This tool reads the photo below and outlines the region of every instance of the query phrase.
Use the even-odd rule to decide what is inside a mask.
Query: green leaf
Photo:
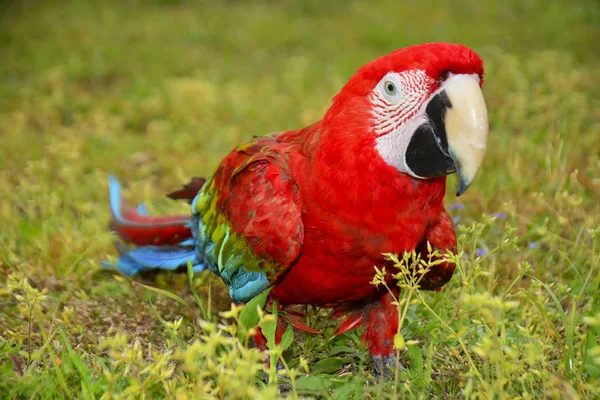
[[[418,373],[418,375],[422,375],[424,366],[423,359],[421,351],[417,345],[407,345],[410,363],[410,367],[411,371]]]
[[[316,376],[306,376],[300,378],[296,380],[295,386],[298,394],[310,394],[314,395],[324,393],[332,386],[332,382],[329,381]]]
[[[44,342],[44,346],[47,350],[50,355],[50,360],[56,374],[56,380],[60,387],[64,390],[64,394],[69,398],[72,398],[71,392],[67,383],[62,369],[57,360],[58,358],[54,351],[53,346],[48,344],[52,343],[52,338],[57,331],[51,333],[50,338],[44,327],[44,322],[42,317],[40,316],[39,320],[40,324],[39,325],[42,338]],[[30,364],[28,370],[32,368]]]
[[[344,358],[331,357],[320,360],[313,365],[311,369],[311,374],[327,374],[336,372],[340,370],[344,365],[352,362],[354,360],[351,358]]]
[[[354,381],[350,381],[350,382],[345,383],[334,390],[332,394],[333,399],[338,400],[345,400],[351,398],[351,394],[356,390],[356,385]]]
[[[265,337],[267,341],[267,346],[269,350],[272,350],[270,355],[269,383],[277,383],[278,378],[277,377],[276,369],[278,358],[281,353],[274,351],[276,348],[276,333],[278,321],[278,315],[277,302],[273,301],[271,313],[273,318],[260,322],[259,325],[262,333]],[[266,303],[266,296],[263,305]]]
[[[333,356],[341,354],[355,354],[359,351],[355,348],[349,347],[350,346],[338,345],[340,346],[335,346],[331,348],[331,350],[327,353],[329,356]]]
[[[277,302],[273,301],[272,307],[271,314],[274,318],[266,321],[261,322],[259,326],[263,334],[267,340],[267,345],[269,349],[274,349],[276,345],[276,339],[275,341],[278,318],[278,313]]]
[[[425,385],[428,388],[431,382],[431,378],[433,371],[433,357],[434,351],[433,340],[429,345],[426,363],[425,364],[425,373],[424,375]]]
[[[177,336],[173,330],[169,327],[167,323],[160,315],[153,304],[150,302],[151,309],[161,324],[169,334],[172,339],[176,341],[180,348],[184,348],[185,347],[183,342],[182,339]]]
[[[188,278],[191,290],[194,298],[201,312],[204,319],[209,321],[210,317],[205,310],[203,303],[198,294],[196,288],[194,284],[194,276],[195,276],[191,262],[188,259],[187,266],[187,270]]]
[[[17,369],[14,365],[13,360],[10,358],[6,358],[2,361],[4,362],[0,361],[0,372],[1,376],[6,377],[12,376],[17,374]]]
[[[243,328],[240,333],[244,334],[249,330],[256,327],[258,323],[259,319],[258,308],[263,309],[266,303],[269,294],[273,287],[269,287],[246,303],[244,308],[241,312],[239,316],[239,325]]]
[[[573,324],[569,324],[568,318],[564,310],[560,301],[548,285],[533,275],[529,275],[531,279],[536,281],[547,291],[554,303],[561,319],[562,324],[565,328],[566,346],[567,353],[565,359],[566,368],[571,374],[574,372],[575,358]],[[562,335],[558,334],[559,338]],[[551,325],[550,319],[548,321]]]
[[[286,330],[282,336],[280,344],[281,350],[284,351],[288,349],[291,345],[293,343],[294,335],[293,328],[291,324],[288,324]]]
[[[593,332],[590,329],[587,334],[586,343],[586,349],[584,363],[584,367],[587,373],[589,373],[591,377],[597,378],[600,374],[600,369],[596,364],[593,357],[591,356],[590,351],[594,349],[600,347]]]
[[[272,320],[263,321],[259,324],[262,333],[267,340],[267,347],[272,350],[275,346],[275,335],[277,324],[277,319],[270,319]]]
[[[183,305],[189,308],[191,308],[187,302],[177,295],[173,293],[166,290],[161,289],[149,286],[136,282],[133,283],[146,289],[157,293],[167,297],[178,302]]]
[[[88,399],[94,399],[95,397],[93,394],[91,387],[91,383],[89,377],[92,375],[90,371],[84,364],[80,358],[74,352],[64,331],[61,328],[60,333],[63,344],[64,344],[71,362],[79,374],[81,378],[80,382],[82,389],[82,394],[83,398]]]

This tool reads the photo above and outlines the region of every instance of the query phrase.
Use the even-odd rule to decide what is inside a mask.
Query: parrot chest
[[[378,212],[364,213],[361,218],[349,219],[329,218],[328,222],[324,223],[323,210],[313,215],[305,215],[305,235],[304,250],[298,261],[275,287],[274,294],[284,303],[297,303],[328,304],[359,300],[374,294],[381,290],[370,283],[375,275],[375,266],[381,268],[387,264],[383,253],[401,253],[415,249],[423,239],[428,225],[434,217],[433,212],[413,213],[400,213],[387,209],[383,209]]]

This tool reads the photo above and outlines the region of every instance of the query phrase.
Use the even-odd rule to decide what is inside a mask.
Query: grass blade
[[[135,282],[133,283],[144,288],[169,298],[189,308],[191,308],[189,304],[179,296],[173,293],[166,290],[161,289],[146,285],[133,281]]]

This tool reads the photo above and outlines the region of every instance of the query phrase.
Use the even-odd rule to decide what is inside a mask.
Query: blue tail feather
[[[186,265],[188,260],[194,265],[200,263],[193,248],[191,249],[183,247],[163,246],[142,246],[131,250],[127,254],[127,256],[136,262],[147,267],[171,270],[173,270]]]
[[[109,175],[108,183],[109,189],[109,198],[111,211],[115,219],[122,223],[125,222],[121,214],[122,203],[121,186],[118,180],[113,175]]]
[[[131,249],[120,246],[121,256],[115,263],[107,262],[103,262],[102,265],[108,268],[116,268],[128,276],[133,276],[139,273],[156,269],[167,270],[175,270],[181,268],[186,268],[188,261],[192,264],[193,269],[195,273],[203,271],[206,267],[205,263],[198,258],[193,247],[184,246],[142,246]]]
[[[109,198],[110,206],[113,218],[122,224],[136,224],[124,219],[121,212],[123,203],[122,198],[122,191],[121,186],[119,182],[115,176],[109,175],[108,183],[109,191]],[[136,207],[136,211],[141,215],[146,216],[150,216],[147,206],[142,203]]]

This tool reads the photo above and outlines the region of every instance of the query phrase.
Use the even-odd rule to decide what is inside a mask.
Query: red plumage
[[[299,147],[296,141],[283,141],[279,136],[271,135],[256,138],[250,142],[240,146],[223,160],[214,174],[215,191],[218,195],[217,209],[221,210],[230,222],[231,231],[243,237],[256,258],[275,263],[274,271],[265,271],[270,276],[277,275],[296,260],[302,249],[304,234],[301,218],[301,208],[297,190],[298,184],[293,177],[293,172],[289,168],[289,160],[298,154]]]

